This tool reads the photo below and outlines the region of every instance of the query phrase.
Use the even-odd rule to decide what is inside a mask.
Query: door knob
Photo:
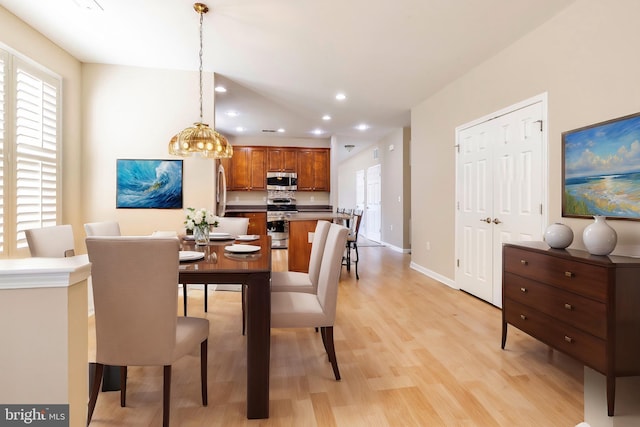
[[[499,224],[503,221],[501,221],[497,218],[496,217],[493,221],[494,224]]]
[[[481,222],[485,222],[489,224],[491,223],[491,218],[488,217],[484,219],[480,219]]]

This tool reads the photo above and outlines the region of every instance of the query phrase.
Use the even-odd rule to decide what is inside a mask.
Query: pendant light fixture
[[[168,147],[170,154],[185,157],[198,153],[203,157],[208,158],[230,158],[233,154],[233,149],[225,137],[203,122],[203,95],[202,82],[203,62],[202,58],[203,54],[203,34],[202,30],[203,22],[203,15],[209,11],[208,6],[202,3],[195,3],[193,7],[196,12],[200,15],[200,39],[199,62],[200,112],[200,121],[176,134],[171,140]]]

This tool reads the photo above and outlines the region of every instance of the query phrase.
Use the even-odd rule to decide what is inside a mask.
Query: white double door
[[[544,223],[543,206],[543,186],[546,181],[543,154],[546,158],[546,150],[543,144],[543,100],[535,103],[518,107],[485,121],[457,129],[457,141],[458,145],[456,187],[456,283],[461,289],[497,306],[502,307],[502,244],[510,241],[541,240]]]

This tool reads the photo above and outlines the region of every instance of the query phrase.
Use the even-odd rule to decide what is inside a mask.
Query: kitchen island
[[[317,221],[322,220],[333,222],[338,216],[330,210],[326,211],[308,212],[301,211],[289,217],[289,236],[288,271],[308,272],[312,243]]]

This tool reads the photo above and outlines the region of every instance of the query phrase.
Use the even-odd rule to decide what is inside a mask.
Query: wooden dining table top
[[[204,252],[204,258],[192,261],[184,261],[180,262],[179,272],[188,274],[206,271],[223,273],[221,272],[237,273],[248,272],[271,271],[271,237],[267,235],[260,235],[256,240],[248,241],[240,241],[233,238],[225,240],[212,240],[206,245],[196,245],[194,240],[188,240],[181,236],[181,250],[186,251]],[[230,252],[227,248],[233,245],[243,245],[260,246],[259,250],[255,252],[243,253]]]

